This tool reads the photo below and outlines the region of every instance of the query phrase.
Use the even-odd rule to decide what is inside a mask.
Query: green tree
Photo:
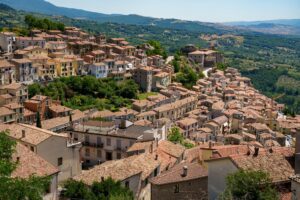
[[[168,140],[174,143],[182,143],[182,142],[184,139],[183,135],[180,132],[179,128],[175,126],[176,127],[172,127],[168,135]]]
[[[133,200],[134,198],[133,194],[129,189],[122,186],[120,181],[116,181],[111,178],[109,178],[104,181],[100,183],[98,182],[94,182],[91,188],[91,190],[96,197],[97,195],[97,199],[100,200],[110,199],[114,199],[122,197],[123,200]]]
[[[183,145],[185,147],[188,149],[195,147],[193,146],[195,145],[191,143],[184,139],[183,135],[180,132],[179,128],[175,126],[173,127],[172,127],[168,135],[168,140],[174,143]]]
[[[187,65],[186,64],[176,76],[176,81],[182,83],[185,88],[191,89],[196,83],[199,78],[199,76],[197,74],[190,66]]]
[[[27,179],[17,178],[12,178],[11,175],[16,168],[19,163],[12,160],[12,156],[15,151],[16,142],[10,139],[6,132],[0,132],[0,199],[11,200],[21,200],[25,199],[30,200],[42,200],[42,196],[49,185],[50,181],[48,177],[40,177],[32,176]]]
[[[41,128],[42,128],[41,120],[40,116],[40,112],[38,111],[36,114],[36,127]]]
[[[225,200],[239,199],[248,200],[274,200],[279,199],[278,195],[276,191],[272,186],[271,180],[269,176],[266,172],[261,171],[247,170],[240,170],[226,177],[226,188],[224,192],[220,195],[220,199]]]
[[[146,52],[148,56],[156,55],[160,55],[163,56],[164,59],[168,58],[167,57],[167,53],[165,49],[161,44],[159,41],[151,40],[150,41],[146,42],[154,48],[153,50],[147,50],[147,52]]]
[[[64,185],[65,190],[62,195],[69,198],[77,199],[92,200],[96,200],[96,198],[92,192],[91,191],[89,187],[83,183],[84,182],[72,180],[70,179],[71,180],[66,181]]]
[[[119,199],[126,200],[132,200],[135,198],[134,197],[133,193],[129,189],[122,186],[120,181],[116,181],[110,178],[109,178],[104,181],[100,182],[94,182],[91,187],[89,187],[82,182],[81,181],[69,180],[64,184],[65,190],[63,194],[63,196],[70,198],[78,199],[93,200],[115,200]]]

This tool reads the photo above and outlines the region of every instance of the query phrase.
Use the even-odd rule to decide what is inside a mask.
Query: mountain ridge
[[[215,23],[205,22],[174,19],[175,18],[170,19],[158,18],[141,16],[136,14],[125,15],[117,14],[106,14],[83,10],[79,9],[60,7],[53,4],[44,0],[0,0],[0,3],[3,3],[17,10],[23,10],[29,12],[41,13],[43,14],[64,16],[76,19],[83,19],[96,21],[102,23],[108,22],[113,23],[125,24],[134,25],[144,25],[155,26],[163,28],[168,28],[184,30],[200,32],[204,29],[208,30],[209,28],[211,33],[215,32],[228,33],[228,32],[232,33],[238,31],[254,31],[266,33],[277,34],[282,34],[287,35],[289,34],[300,35],[300,28],[288,27],[284,27],[274,28],[269,31],[265,28],[263,30],[259,29],[254,29],[250,27],[234,26],[229,26],[229,24],[223,23]]]

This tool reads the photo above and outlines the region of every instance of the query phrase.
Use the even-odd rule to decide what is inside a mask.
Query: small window
[[[97,152],[97,157],[100,158],[102,157],[102,153],[100,149],[98,149]]]
[[[157,167],[154,171],[154,176],[155,178],[158,174],[158,169]]]
[[[87,148],[85,150],[85,154],[88,158],[90,155],[90,150],[91,149]]]
[[[117,153],[117,159],[121,159],[121,153]]]
[[[111,139],[109,138],[106,139],[107,146],[111,146]]]
[[[125,187],[128,188],[129,188],[129,181],[126,181],[125,183]]]
[[[179,193],[179,184],[177,184],[175,185],[175,189],[174,193]]]
[[[33,153],[34,151],[34,147],[32,146],[30,146],[30,149]]]
[[[61,157],[59,158],[58,159],[57,166],[61,166],[63,163],[63,158]]]

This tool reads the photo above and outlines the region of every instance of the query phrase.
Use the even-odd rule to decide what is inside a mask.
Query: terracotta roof
[[[270,177],[271,178],[273,182],[283,182],[288,181],[290,176],[294,175],[294,170],[292,166],[287,160],[284,155],[276,153],[271,154],[271,153],[261,155],[260,153],[257,157],[250,155],[251,156],[245,155],[230,156],[231,159],[236,166],[241,169],[248,170],[246,169],[257,170],[262,170],[269,173]]]
[[[198,121],[196,119],[192,118],[184,118],[176,122],[180,125],[187,126],[188,126],[198,123]]]
[[[104,111],[99,111],[91,115],[93,116],[90,117],[95,118],[99,117],[102,118],[114,116],[116,115],[112,112],[108,110],[102,110]]]
[[[127,149],[127,152],[129,152],[143,150],[149,149],[153,143],[154,142],[150,141],[148,142],[137,142],[132,145],[132,146]]]
[[[71,111],[73,110],[69,108],[61,105],[53,104],[48,108],[53,112],[54,112],[58,113]]]
[[[5,107],[10,109],[14,109],[23,108],[23,106],[21,104],[17,103],[11,103],[4,106]]]
[[[69,123],[70,121],[70,117],[68,116],[64,117],[58,117],[42,121],[42,125],[43,129],[45,129],[50,130],[59,126],[61,126]],[[82,112],[78,110],[73,110],[72,113],[72,119],[73,121],[77,121],[77,120],[85,118],[85,114]]]
[[[59,172],[59,170],[51,164],[33,152],[23,145],[19,143],[17,143],[15,151],[13,155],[13,160],[17,160],[18,157],[18,163],[16,168],[13,172],[11,176],[13,177],[24,178],[28,178],[32,175],[43,176],[49,176]]]
[[[85,122],[84,121],[83,126],[87,126],[102,127],[110,127],[115,126],[115,123],[114,122],[110,122],[109,120],[109,122],[105,121],[96,121],[90,120]]]
[[[163,112],[174,109],[179,108],[181,106],[185,105],[194,101],[197,101],[197,98],[195,97],[190,97],[180,100],[177,101],[173,103],[163,105],[159,107],[154,109],[154,111],[159,112]]]
[[[172,156],[178,158],[182,156],[185,150],[185,149],[182,145],[178,144],[175,144],[169,141],[163,140],[159,142],[158,149],[159,149]]]
[[[14,65],[6,60],[0,60],[0,68],[14,67]]]
[[[224,116],[221,116],[213,119],[211,120],[217,123],[217,124],[221,126],[222,125],[226,123],[227,121],[228,123],[228,118],[227,117],[223,115]]]
[[[142,120],[144,119],[134,122],[134,125],[139,126],[148,126],[152,124],[153,123],[147,120]]]
[[[175,183],[192,180],[203,178],[208,176],[208,173],[206,169],[205,169],[199,164],[197,162],[193,163],[184,163],[186,162],[178,164],[169,170],[164,172],[158,176],[153,178],[150,180],[152,184],[157,185],[162,185],[166,184]],[[187,175],[183,177],[183,168],[187,166]]]
[[[100,182],[102,177],[106,179],[110,177],[115,180],[122,181],[135,175],[141,174],[141,179],[144,180],[160,165],[159,161],[154,159],[151,154],[141,154],[118,160],[108,161],[89,170],[84,172],[81,174],[74,177],[75,180],[82,180],[85,184],[90,185],[95,181]]]
[[[0,107],[0,116],[5,116],[13,114],[14,114],[16,113],[12,111],[12,110],[5,107]]]
[[[9,94],[2,94],[1,96],[0,94],[0,98],[5,99],[10,99],[14,97]]]
[[[62,135],[43,129],[38,128],[34,126],[22,124],[13,124],[9,125],[5,124],[1,124],[0,127],[0,131],[4,131],[9,130],[9,136],[23,142],[28,143],[33,145],[37,145],[40,143],[53,136],[62,137],[66,138],[65,137],[67,136]],[[25,137],[23,137],[22,132],[25,131]]]

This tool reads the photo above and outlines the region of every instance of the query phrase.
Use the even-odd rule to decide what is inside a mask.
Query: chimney
[[[25,138],[26,134],[25,130],[22,130],[22,138]]]
[[[183,172],[182,177],[186,177],[188,172],[188,167],[186,166],[183,167]]]
[[[258,156],[259,152],[259,148],[257,147],[255,147],[255,151],[253,155],[254,157]]]
[[[296,137],[295,152],[295,174],[300,174],[300,128],[297,128],[296,131]]]

